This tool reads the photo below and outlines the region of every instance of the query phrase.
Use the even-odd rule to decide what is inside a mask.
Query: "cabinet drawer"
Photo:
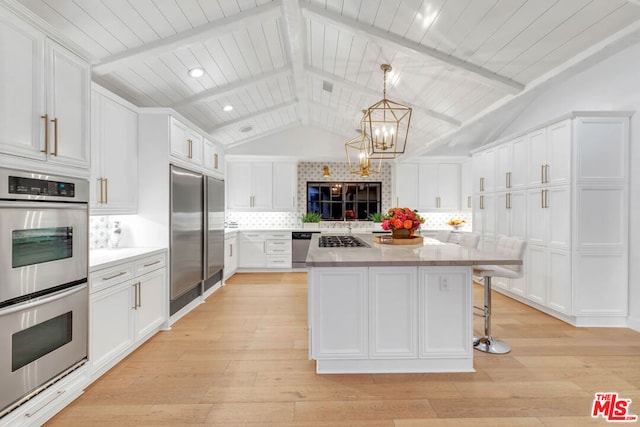
[[[264,234],[266,239],[279,240],[291,240],[292,237],[291,232],[284,231],[282,232],[269,232]]]
[[[291,240],[266,240],[266,253],[270,255],[287,254],[291,254],[291,250],[292,246],[291,244]]]
[[[267,255],[266,260],[266,268],[291,268],[291,254],[287,255]]]
[[[164,252],[156,255],[144,258],[136,261],[135,266],[135,275],[137,276],[156,270],[160,268],[165,267],[166,264]]]
[[[134,277],[134,263],[122,263],[124,264],[102,270],[96,271],[90,274],[90,292],[94,292],[131,279]]]
[[[263,233],[257,232],[244,232],[239,235],[241,239],[253,242],[261,242],[265,240],[265,236]]]

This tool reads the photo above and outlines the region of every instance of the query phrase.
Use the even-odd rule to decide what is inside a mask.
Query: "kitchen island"
[[[307,258],[308,274],[308,318],[310,359],[316,360],[316,373],[387,373],[410,372],[473,372],[472,265],[519,265],[521,260],[502,256],[490,249],[481,250],[464,248],[455,244],[446,244],[427,238],[419,245],[396,245],[376,243],[374,236],[359,233],[358,237],[370,247],[319,247],[317,235],[312,240]]]

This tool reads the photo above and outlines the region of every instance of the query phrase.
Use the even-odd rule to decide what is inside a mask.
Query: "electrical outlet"
[[[440,290],[443,291],[448,291],[449,289],[449,285],[448,278],[441,278],[440,281]]]

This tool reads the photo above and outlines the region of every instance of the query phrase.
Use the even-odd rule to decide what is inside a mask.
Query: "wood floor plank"
[[[203,303],[174,324],[170,330],[159,333],[95,382],[72,404],[48,422],[47,426],[144,426],[199,427],[206,426],[297,427],[352,426],[356,427],[477,426],[573,426],[606,425],[606,420],[590,417],[595,392],[618,392],[622,398],[632,399],[631,413],[640,413],[640,333],[625,328],[576,328],[499,294],[494,297],[494,335],[509,342],[513,348],[509,354],[497,355],[474,352],[474,373],[319,375],[315,373],[315,362],[308,360],[306,274],[302,273],[237,274]],[[475,286],[473,292],[476,306],[483,300],[482,287]],[[482,319],[473,319],[476,332],[482,331]]]

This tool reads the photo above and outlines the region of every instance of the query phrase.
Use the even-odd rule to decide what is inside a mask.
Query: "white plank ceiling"
[[[392,64],[393,73],[388,80],[387,98],[414,107],[408,147],[423,154],[442,145],[448,137],[504,103],[522,96],[569,69],[606,55],[607,50],[638,32],[640,20],[639,0],[220,0],[0,0],[12,8],[42,19],[51,32],[91,62],[95,81],[141,107],[171,107],[210,134],[211,138],[227,146],[242,144],[296,126],[316,126],[350,139],[355,135],[363,109],[381,99],[383,83],[382,63]],[[197,66],[204,67],[205,75],[197,80],[186,72]],[[222,110],[227,104],[234,107],[229,113]]]

